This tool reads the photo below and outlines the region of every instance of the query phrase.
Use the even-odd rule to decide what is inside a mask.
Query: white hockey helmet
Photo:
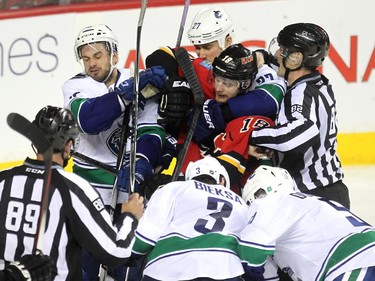
[[[242,190],[242,197],[249,206],[255,199],[264,197],[270,194],[279,193],[281,192],[286,193],[290,193],[295,191],[294,186],[294,182],[291,176],[288,171],[282,168],[261,165],[251,174]]]
[[[233,37],[234,33],[234,27],[232,21],[229,17],[225,10],[221,8],[208,8],[204,9],[197,13],[193,20],[190,28],[187,33],[188,34],[188,38],[193,45],[200,45],[209,43],[213,42],[217,40],[220,48],[225,49],[225,38],[229,35]]]
[[[109,51],[111,56],[118,51],[118,39],[110,28],[106,25],[102,24],[97,25],[89,26],[82,29],[78,34],[76,38],[74,48],[76,59],[78,62],[81,58],[80,47],[87,44],[98,42],[104,42],[108,51]]]
[[[225,187],[230,189],[230,181],[229,176],[225,168],[221,165],[219,161],[213,157],[207,156],[202,159],[198,160],[194,162],[190,162],[187,167],[185,174],[185,180],[190,180],[198,176],[202,175],[206,175],[210,176],[215,180],[217,184],[220,184],[221,176],[223,176],[225,180]]]

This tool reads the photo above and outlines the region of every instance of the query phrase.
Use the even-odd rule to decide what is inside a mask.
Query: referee
[[[337,133],[336,102],[332,88],[327,78],[318,72],[317,68],[321,65],[328,53],[330,43],[328,35],[324,29],[312,23],[299,23],[286,26],[279,32],[278,37],[272,40],[269,51],[276,51],[274,55],[279,65],[278,75],[286,80],[288,84],[288,88],[281,106],[275,127],[253,131],[249,140],[250,146],[250,155],[257,157],[261,156],[257,151],[257,146],[274,150],[273,158],[274,164],[289,171],[293,178],[298,189],[302,192],[324,197],[338,202],[348,208],[350,207],[349,193],[346,185],[342,182],[343,172],[337,152]]]
[[[33,123],[47,136],[53,147],[52,166],[49,199],[47,209],[46,227],[41,251],[53,259],[55,266],[54,271],[57,275],[54,280],[82,280],[82,248],[86,249],[105,265],[121,265],[128,261],[134,241],[134,231],[143,212],[143,198],[135,193],[130,197],[128,202],[122,204],[122,212],[115,226],[112,225],[110,215],[106,210],[99,194],[88,182],[75,174],[64,171],[63,167],[67,164],[70,154],[70,150],[78,134],[78,128],[70,111],[62,108],[47,106],[39,111]],[[22,165],[0,172],[0,247],[0,267],[8,266],[10,262],[20,259],[23,255],[32,253],[39,215],[42,213],[41,206],[44,166],[43,155],[36,151],[37,157],[36,161],[28,157]]]

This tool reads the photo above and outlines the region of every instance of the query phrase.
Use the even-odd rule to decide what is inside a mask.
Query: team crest
[[[242,57],[241,60],[241,64],[244,64],[242,65],[249,63],[253,61],[253,56],[248,56],[246,57]]]
[[[116,156],[118,155],[119,151],[120,142],[122,130],[121,128],[117,128],[108,136],[107,141],[107,146],[111,152],[112,153]]]
[[[215,18],[219,18],[217,19],[222,18],[223,14],[219,11],[214,11],[214,14]]]

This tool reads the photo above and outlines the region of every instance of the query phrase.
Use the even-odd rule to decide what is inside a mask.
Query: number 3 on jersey
[[[232,211],[233,207],[232,203],[225,200],[213,197],[208,197],[207,208],[209,210],[213,210],[215,211],[209,214],[210,218],[206,219],[201,218],[197,220],[196,224],[194,225],[194,229],[199,232],[204,234],[210,232],[219,232],[223,230],[225,226],[225,222],[223,218],[228,218]]]

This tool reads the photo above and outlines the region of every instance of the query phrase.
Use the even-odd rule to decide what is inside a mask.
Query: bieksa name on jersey
[[[202,183],[203,182],[194,181],[195,183],[195,188],[199,190],[205,191],[213,195],[221,196],[222,197],[239,203],[242,205],[243,202],[239,196],[233,193],[228,190],[224,190],[220,188]]]

